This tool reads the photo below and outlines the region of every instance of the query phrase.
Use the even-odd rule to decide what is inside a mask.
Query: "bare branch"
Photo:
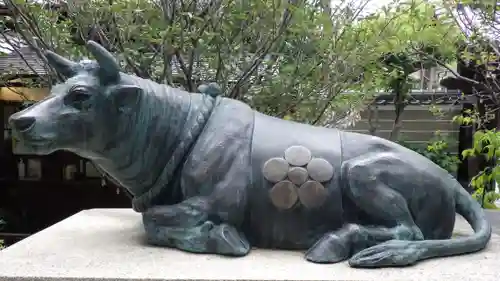
[[[292,17],[292,13],[287,6],[283,14],[281,23],[276,35],[271,37],[268,41],[263,44],[261,48],[257,52],[253,59],[252,58],[253,63],[242,73],[233,87],[229,96],[229,97],[233,98],[237,98],[239,93],[238,88],[242,86],[255,71],[263,61],[265,57],[269,52],[274,45],[276,41],[280,38],[290,22]],[[288,3],[290,5],[294,5],[294,6],[298,4],[298,0],[289,0]]]

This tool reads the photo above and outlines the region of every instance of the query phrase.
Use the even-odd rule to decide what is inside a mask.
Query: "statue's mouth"
[[[13,133],[13,137],[12,137],[14,141],[20,143],[24,146],[27,146],[35,148],[51,146],[50,145],[54,142],[50,139],[41,137],[37,137],[27,134],[21,134],[14,132]]]
[[[31,140],[27,142],[25,141],[24,143],[33,147],[45,147],[49,146],[52,142],[47,140]]]
[[[53,150],[53,141],[48,139],[40,138],[29,138],[31,137],[15,138],[12,139],[16,142],[14,146],[14,153],[19,154],[24,154],[45,155],[50,154]]]

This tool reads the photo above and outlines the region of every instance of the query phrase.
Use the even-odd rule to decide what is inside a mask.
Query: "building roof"
[[[11,74],[15,76],[42,76],[47,74],[47,70],[43,62],[36,53],[21,37],[18,33],[12,30],[3,30],[0,34],[0,76],[9,75]],[[28,0],[26,2],[50,5],[59,5],[65,2],[60,0]],[[9,10],[4,0],[0,0],[0,15],[5,16],[10,14]]]
[[[0,53],[3,54],[9,54],[13,53],[15,49],[18,49],[29,46],[19,37],[21,36],[17,33],[12,31],[3,31],[0,36]]]
[[[4,75],[23,76],[30,75],[43,76],[47,74],[47,71],[43,61],[39,58],[35,51],[28,47],[23,47],[18,50],[18,52],[13,52],[4,56],[0,57],[0,75]]]
[[[0,34],[0,75],[10,74],[15,75],[46,75],[47,72],[43,62],[38,56],[36,52],[23,40],[19,34],[13,31],[5,31]]]

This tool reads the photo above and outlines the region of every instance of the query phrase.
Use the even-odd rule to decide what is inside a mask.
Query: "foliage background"
[[[85,40],[97,40],[116,55],[125,71],[163,83],[193,91],[202,83],[217,82],[226,96],[241,100],[270,115],[324,126],[337,126],[370,103],[376,91],[387,90],[404,93],[409,81],[408,74],[435,62],[430,56],[446,62],[453,56],[458,33],[455,25],[435,17],[435,6],[426,1],[392,1],[375,13],[366,13],[372,1],[349,0],[340,2],[332,6],[329,1],[269,0],[156,1],[132,0],[102,0],[72,1],[61,8],[40,5],[24,0],[6,0],[6,4],[13,14],[9,22],[4,22],[2,32],[14,30],[41,55],[40,50],[49,49],[72,59],[79,59],[88,55],[84,47]],[[61,78],[53,73],[43,82],[51,84]]]
[[[193,91],[203,83],[217,82],[226,96],[244,101],[259,111],[282,118],[331,127],[347,126],[357,119],[358,113],[374,101],[377,92],[388,91],[394,94],[394,109],[396,113],[390,139],[398,141],[401,127],[401,118],[410,97],[411,75],[416,71],[438,65],[449,69],[460,78],[453,67],[457,63],[456,50],[466,39],[451,15],[457,1],[390,0],[377,11],[367,12],[373,1],[365,0],[333,1],[319,0],[308,1],[296,0],[214,0],[210,1],[166,0],[75,0],[66,5],[42,5],[26,0],[5,0],[5,4],[12,13],[10,18],[3,20],[0,33],[5,39],[8,32],[15,31],[34,49],[42,60],[41,50],[48,49],[75,60],[89,55],[84,47],[85,41],[90,39],[99,41],[117,57],[124,71],[159,82]],[[439,162],[451,172],[456,163],[446,153],[438,157],[437,153],[443,152],[443,140],[432,140],[427,148],[419,152]],[[51,70],[49,75],[42,78],[41,84],[50,85],[63,78]],[[479,59],[492,60],[490,52],[483,52]],[[485,4],[481,7],[487,14],[495,5]],[[472,52],[462,52],[462,57],[472,58]]]

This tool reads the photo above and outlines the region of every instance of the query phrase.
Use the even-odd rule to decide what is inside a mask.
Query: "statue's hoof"
[[[306,260],[316,263],[335,263],[343,261],[349,258],[350,252],[350,247],[349,242],[342,239],[335,235],[326,235],[322,238],[306,252],[305,256]]]
[[[391,240],[361,251],[356,254],[349,260],[349,264],[351,267],[364,268],[391,267],[409,266],[415,264],[420,258],[423,251],[417,247],[419,242],[398,240]]]
[[[243,256],[247,255],[250,251],[251,247],[248,241],[233,227],[226,224],[222,224],[218,226],[214,230],[216,231],[211,234],[215,243],[214,247],[216,252],[220,254],[234,256]]]

